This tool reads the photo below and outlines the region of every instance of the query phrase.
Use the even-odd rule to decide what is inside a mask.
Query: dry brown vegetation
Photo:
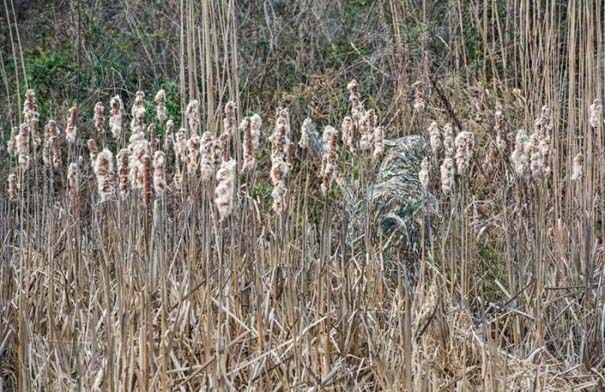
[[[0,192],[0,391],[232,390],[596,391],[605,389],[605,306],[603,246],[605,235],[605,138],[601,104],[605,78],[604,5],[599,1],[460,0],[454,1],[178,1],[114,4],[103,10],[77,2],[56,2],[68,10],[64,20],[56,13],[56,27],[77,43],[65,72],[78,82],[61,91],[28,67],[28,49],[35,41],[25,3],[3,0],[2,74]],[[125,28],[140,45],[127,46],[139,63],[88,80],[86,74],[98,72],[93,31],[104,27],[109,32]],[[60,44],[48,38],[49,48]]]

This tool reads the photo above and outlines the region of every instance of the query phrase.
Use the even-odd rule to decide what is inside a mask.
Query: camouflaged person
[[[365,230],[378,224],[381,229],[378,233],[378,238],[369,238],[370,241],[381,241],[384,248],[385,263],[384,268],[395,277],[400,266],[404,261],[408,273],[414,275],[421,251],[422,227],[427,235],[432,230],[431,217],[438,215],[436,198],[429,192],[422,189],[418,176],[422,160],[430,155],[430,148],[426,140],[421,135],[413,135],[384,141],[384,155],[377,171],[376,180],[364,191],[356,192],[353,185],[345,179],[338,182],[343,195],[344,208],[348,225],[347,242],[355,249],[365,238],[366,233],[376,235],[376,230]],[[312,142],[311,146],[320,158],[323,154],[323,147],[318,133],[313,124],[306,128]],[[425,241],[428,242],[429,236],[425,235]]]

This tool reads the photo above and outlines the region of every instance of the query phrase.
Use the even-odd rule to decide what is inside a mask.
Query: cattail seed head
[[[97,133],[101,134],[105,131],[103,130],[104,126],[105,119],[104,112],[104,107],[102,103],[101,102],[97,102],[94,107],[94,126],[97,132]]]
[[[91,161],[94,164],[97,160],[98,150],[97,145],[95,140],[91,138],[87,142],[87,146],[88,148]]]
[[[103,151],[97,154],[97,156],[94,167],[94,172],[97,178],[98,192],[102,202],[110,199],[114,192],[114,186],[113,182],[114,170],[113,156],[110,150],[104,149]]]
[[[193,135],[187,142],[187,147],[188,153],[187,164],[188,162],[187,170],[190,176],[193,176],[196,172],[198,168],[200,155],[200,149],[201,143],[199,135]]]
[[[445,157],[452,158],[454,157],[455,148],[454,141],[454,130],[451,124],[447,123],[443,128],[443,135],[444,133],[443,141],[443,146]]]
[[[8,189],[9,199],[14,202],[15,202],[20,199],[19,198],[20,185],[16,175],[15,173],[11,173],[8,177]]]
[[[518,178],[524,178],[527,176],[529,167],[530,152],[529,137],[526,131],[520,128],[517,132],[515,140],[515,148],[511,155],[511,160],[513,167],[514,171]]]
[[[312,121],[310,118],[306,118],[303,122],[303,123],[301,127],[301,136],[298,145],[303,149],[307,149],[309,146],[310,137],[309,134],[309,128],[311,125]]]
[[[117,96],[112,97],[110,101],[111,111],[111,115],[109,121],[110,130],[115,140],[119,139],[122,133],[122,119],[124,110],[123,103],[120,97],[116,95]]]
[[[251,121],[252,133],[253,146],[255,151],[259,151],[260,145],[260,140],[262,124],[262,119],[260,115],[255,113],[255,114],[251,116],[250,121]]]
[[[438,126],[437,122],[433,121],[429,126],[428,130],[429,136],[429,141],[433,157],[437,159],[443,147],[441,140],[441,131]]]
[[[199,102],[198,100],[193,100],[189,102],[186,108],[185,115],[189,128],[190,135],[196,134],[200,123]]]
[[[129,177],[130,173],[130,150],[126,148],[120,150],[117,156],[118,164],[118,183],[120,195],[123,200],[126,197],[130,191],[130,181]]]
[[[159,195],[161,195],[165,193],[167,187],[166,182],[165,154],[161,151],[156,151],[154,155],[153,166],[154,171],[153,174],[153,180],[154,192]]]
[[[272,191],[272,198],[273,202],[272,204],[272,208],[274,212],[281,216],[286,212],[288,190],[287,189],[284,182],[278,182],[274,187]]]
[[[202,135],[200,143],[201,145],[201,160],[200,164],[201,168],[201,175],[202,181],[206,182],[210,180],[214,174],[215,166],[215,141],[212,135],[209,131],[205,131]]]
[[[252,122],[250,118],[247,117],[242,120],[240,124],[240,128],[243,133],[243,149],[244,161],[242,167],[243,172],[249,172],[253,170],[256,164],[256,151],[254,145],[254,137],[252,131]]]
[[[444,194],[448,194],[452,193],[454,185],[454,161],[451,157],[446,157],[443,162],[440,168],[441,180],[441,189]]]
[[[325,126],[323,132],[322,139],[324,143],[324,147],[325,153],[322,162],[321,174],[322,180],[321,189],[324,194],[328,193],[331,187],[333,181],[337,174],[337,169],[336,165],[337,159],[337,151],[338,133],[336,129],[330,126]]]
[[[228,101],[225,106],[224,111],[224,120],[223,118],[224,132],[232,138],[235,134],[236,128],[236,122],[235,105],[233,101]]]
[[[69,109],[69,114],[65,131],[66,140],[71,144],[74,144],[76,140],[77,130],[77,108],[74,106]]]
[[[217,181],[217,185],[215,189],[215,204],[219,213],[220,221],[222,221],[231,215],[234,207],[234,202],[236,166],[236,161],[232,159],[222,162],[216,174]]]
[[[152,123],[147,127],[147,131],[149,138],[149,142],[150,154],[153,155],[157,149],[156,128],[154,123]]]
[[[175,156],[182,161],[186,161],[187,157],[185,155],[187,147],[186,132],[184,128],[182,128],[176,133],[175,137],[174,148]]]
[[[35,93],[33,89],[28,89],[26,92],[23,111],[24,119],[24,123],[28,125],[31,136],[31,146],[35,149],[40,145],[41,139],[38,131],[39,113],[38,114],[37,99]]]
[[[156,93],[155,97],[156,109],[156,115],[159,122],[163,123],[166,119],[166,109],[165,98],[166,100],[165,92],[162,88]]]
[[[470,132],[466,131],[462,131],[455,137],[456,157],[455,155],[457,171],[460,176],[465,176],[470,166],[470,162],[473,156],[474,144],[474,134]]]
[[[538,180],[544,177],[544,166],[542,150],[540,146],[540,138],[536,133],[530,136],[529,145],[530,169],[532,178]]]
[[[164,150],[167,152],[172,142],[173,144],[174,142],[174,134],[173,136],[174,128],[174,124],[173,120],[168,120],[166,123],[166,129],[164,139]]]
[[[378,160],[383,155],[384,151],[384,134],[383,127],[379,126],[374,129],[373,140],[374,138],[374,149],[373,156],[375,160]]]
[[[30,131],[30,127],[25,123],[20,126],[19,132],[16,138],[16,148],[18,156],[18,162],[21,169],[25,171],[30,167],[31,159]]]
[[[356,146],[354,130],[354,124],[352,118],[349,116],[345,116],[341,124],[342,138],[343,142],[349,149],[350,153],[355,153],[356,149]]]
[[[145,94],[141,91],[137,91],[135,95],[135,99],[131,111],[132,116],[131,123],[131,132],[134,133],[144,132],[145,128],[144,122],[146,110],[144,106],[144,98]]]

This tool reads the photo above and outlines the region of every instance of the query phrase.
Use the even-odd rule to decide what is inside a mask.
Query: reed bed
[[[262,102],[239,89],[236,2],[201,2],[201,20],[206,28],[197,31],[194,1],[181,2],[178,64],[180,112],[170,111],[171,94],[167,89],[90,96],[90,106],[79,105],[84,96],[59,109],[38,99],[37,85],[17,92],[11,105],[17,110],[3,136],[0,175],[0,390],[180,391],[215,390],[599,391],[605,388],[605,327],[603,241],[605,236],[603,100],[603,6],[597,1],[557,3],[512,0],[503,2],[453,1],[445,8],[448,55],[445,70],[429,61],[429,38],[421,28],[415,53],[401,41],[400,27],[413,22],[426,28],[428,3],[386,2],[375,7],[392,28],[393,52],[383,65],[395,74],[389,96],[373,97],[374,90],[355,75],[326,86],[326,107],[310,105],[304,110],[288,99]],[[463,34],[474,31],[484,56],[475,64]],[[327,98],[337,84],[336,98]]]

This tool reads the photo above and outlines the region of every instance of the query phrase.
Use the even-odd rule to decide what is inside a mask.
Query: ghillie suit
[[[426,245],[433,227],[433,217],[438,215],[436,199],[429,191],[423,190],[418,178],[422,159],[430,155],[430,147],[422,136],[415,135],[384,141],[384,156],[378,169],[375,181],[365,190],[358,190],[346,179],[341,177],[337,182],[341,189],[348,229],[347,242],[353,246],[368,240],[381,246],[384,259],[384,267],[394,279],[399,271],[401,266],[412,282],[421,256],[421,244],[423,237]],[[308,130],[312,148],[319,157],[323,156],[323,149],[319,135],[312,125]],[[381,227],[376,238],[367,238],[374,233],[369,228],[377,224]],[[424,227],[424,237],[421,231]]]

